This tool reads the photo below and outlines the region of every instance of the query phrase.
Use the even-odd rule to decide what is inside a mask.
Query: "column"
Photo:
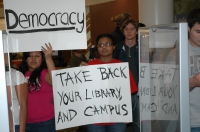
[[[157,25],[162,24],[168,24],[173,23],[174,19],[173,6],[173,0],[138,0],[139,8],[139,22],[143,23],[147,26]]]

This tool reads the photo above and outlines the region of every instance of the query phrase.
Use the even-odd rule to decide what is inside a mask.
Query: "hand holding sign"
[[[89,65],[85,62],[81,62],[80,66],[87,66]]]
[[[49,83],[48,84],[52,85],[52,82],[51,71],[56,69],[54,63],[52,59],[52,55],[53,51],[52,47],[50,43],[48,44],[45,43],[46,48],[42,46],[42,50],[44,54],[45,60],[48,68],[48,72],[45,78],[47,79],[45,80]]]

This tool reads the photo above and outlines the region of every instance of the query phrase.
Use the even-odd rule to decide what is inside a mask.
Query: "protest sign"
[[[178,120],[180,103],[179,99],[180,97],[179,91],[180,87],[179,74],[179,69],[177,65],[175,65],[169,64],[171,65],[163,64],[142,63],[140,63],[140,81],[139,86],[140,104],[141,120]]]
[[[56,130],[77,126],[88,124],[98,123],[102,122],[106,123],[113,122],[132,122],[132,115],[131,98],[130,87],[129,72],[128,63],[118,63],[116,64],[107,64],[87,66],[57,70],[52,71],[54,100],[55,114]]]
[[[85,4],[85,0],[44,0],[40,1],[34,0],[4,0],[4,4],[6,27],[6,31],[8,36],[9,52],[13,52],[36,51],[41,51],[41,47],[46,43],[51,43],[54,50],[79,49],[86,49],[87,47],[86,33]]]

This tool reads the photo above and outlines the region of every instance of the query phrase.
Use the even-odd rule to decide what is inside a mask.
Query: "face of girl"
[[[112,58],[112,54],[115,47],[113,44],[112,40],[111,39],[107,37],[102,37],[104,38],[100,38],[97,45],[99,55],[101,56],[99,57],[107,57],[111,56]]]
[[[42,56],[41,52],[37,51],[38,52],[30,52],[29,56],[26,61],[28,65],[29,69],[30,72],[31,70],[31,72],[35,70],[40,67],[40,66],[42,62]]]

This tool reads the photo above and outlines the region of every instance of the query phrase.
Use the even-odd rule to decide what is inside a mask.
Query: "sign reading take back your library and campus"
[[[99,123],[120,122],[132,122],[132,114],[131,99],[129,73],[128,63],[119,63],[115,64],[111,64],[95,65],[79,67],[56,70],[52,72],[53,82],[54,98],[55,118],[56,128],[57,130],[71,127],[89,124]]]
[[[85,0],[25,0],[4,0],[4,8],[6,27],[6,31],[8,35],[9,51],[10,52],[38,51],[40,51],[42,46],[46,43],[51,43],[54,50],[79,49],[86,49],[87,47],[86,41],[86,37]]]

